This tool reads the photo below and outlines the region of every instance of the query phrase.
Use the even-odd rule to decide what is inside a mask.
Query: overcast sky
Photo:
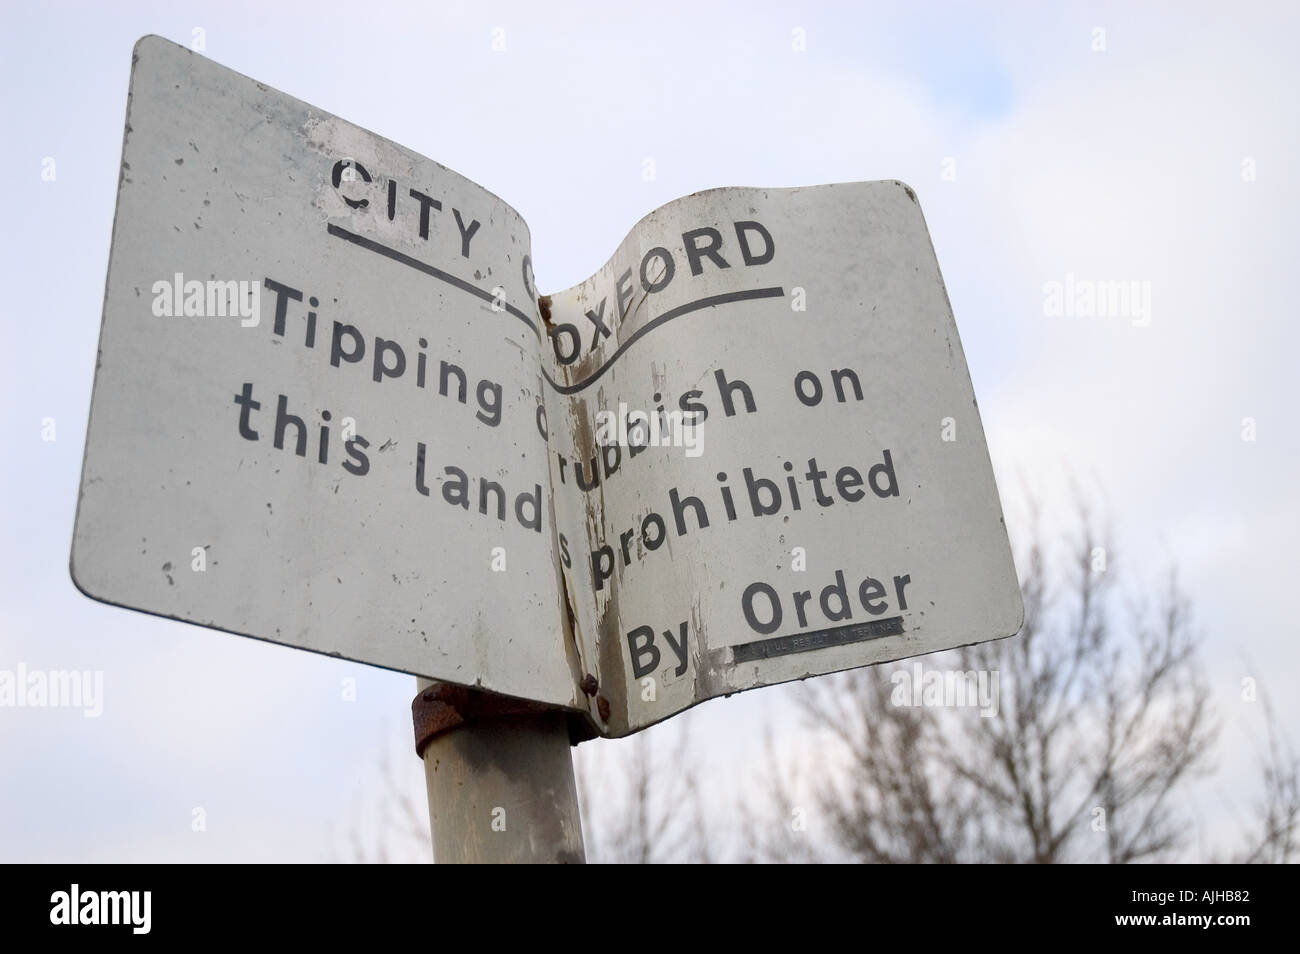
[[[1189,807],[1212,841],[1246,812],[1259,709],[1241,703],[1241,678],[1251,675],[1270,691],[1286,725],[1300,726],[1300,647],[1290,591],[1300,533],[1300,428],[1296,424],[1297,108],[1296,7],[1283,3],[989,5],[744,3],[728,14],[709,4],[496,4],[144,3],[0,5],[0,165],[10,217],[0,235],[4,463],[0,470],[0,668],[103,670],[103,716],[56,709],[0,709],[0,860],[312,860],[346,856],[350,820],[373,824],[380,758],[388,757],[406,789],[422,799],[420,766],[409,749],[411,678],[93,603],[73,589],[67,567],[116,190],[131,47],[143,33],[204,46],[204,55],[446,164],[504,198],[529,222],[538,287],[555,291],[589,277],[642,215],[679,195],[723,185],[784,186],[897,177],[915,188],[933,236],[972,376],[1014,543],[1023,537],[1025,490],[1064,510],[1071,483],[1104,509],[1114,533],[1107,547],[1140,592],[1175,567],[1191,595],[1225,732],[1218,773]],[[666,741],[686,724],[719,800],[743,792],[759,758],[756,725],[777,723],[783,745],[799,745],[785,688],[719,700],[650,733]],[[1150,314],[1109,319],[1048,315],[1044,285],[1072,280],[1149,282]],[[625,743],[592,745],[596,763]],[[343,700],[343,680],[356,679],[357,701]],[[192,831],[194,808],[204,809],[207,831]]]

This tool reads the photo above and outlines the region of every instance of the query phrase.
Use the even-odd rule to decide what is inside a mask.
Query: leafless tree
[[[1300,761],[1281,731],[1267,694],[1261,694],[1260,699],[1265,718],[1267,736],[1265,750],[1260,760],[1262,790],[1258,798],[1253,825],[1247,836],[1245,847],[1231,859],[1240,863],[1288,863],[1300,853],[1297,830],[1300,825]]]
[[[1188,783],[1207,769],[1216,733],[1185,600],[1173,579],[1154,607],[1124,605],[1112,586],[1115,574],[1086,517],[1063,574],[1052,574],[1041,539],[1034,540],[1021,563],[1026,622],[1017,637],[924,658],[925,668],[997,675],[1001,693],[995,715],[964,707],[895,704],[899,667],[876,667],[806,684],[799,698],[812,727],[836,741],[848,758],[845,772],[818,782],[815,796],[833,842],[853,859],[874,862],[1028,862],[1101,861],[1120,863],[1171,858],[1183,844],[1184,825],[1175,801]],[[901,669],[906,678],[916,660]]]
[[[1052,571],[1041,534],[1035,537],[1020,563],[1026,621],[1019,636],[888,667],[865,669],[801,685],[797,698],[816,736],[828,739],[841,756],[841,771],[823,772],[810,783],[825,828],[820,841],[766,824],[756,844],[759,857],[771,860],[837,858],[875,862],[1135,862],[1177,858],[1190,828],[1178,805],[1193,780],[1208,771],[1217,733],[1185,597],[1173,577],[1153,606],[1125,600],[1115,587],[1115,562],[1104,553],[1086,511],[1061,572]],[[1261,762],[1262,789],[1254,822],[1234,860],[1283,862],[1295,856],[1300,808],[1300,765],[1264,698],[1268,740]],[[917,661],[932,671],[997,675],[1001,691],[995,713],[947,704],[934,707],[896,696]],[[774,762],[768,809],[775,820],[788,821],[795,803],[786,771]]]
[[[795,686],[793,695],[808,723],[796,746],[777,746],[768,734],[763,799],[744,799],[737,814],[743,838],[729,851],[715,799],[705,799],[690,746],[690,715],[627,740],[587,742],[574,752],[588,861],[629,863],[708,861],[721,857],[746,861],[989,862],[1137,862],[1180,858],[1192,828],[1181,808],[1191,783],[1208,771],[1217,734],[1186,599],[1173,576],[1152,603],[1126,598],[1117,583],[1118,568],[1084,514],[1063,559],[1050,559],[1042,535],[1035,536],[1019,562],[1026,623],[1017,637],[884,667],[861,669]],[[1296,856],[1300,818],[1300,764],[1261,693],[1268,738],[1260,759],[1262,784],[1254,815],[1231,861],[1284,862]],[[996,706],[973,707],[896,698],[917,663],[931,671],[997,676]],[[399,854],[386,841],[428,843],[423,808],[408,796],[391,800],[371,850],[354,828],[351,849],[357,859],[385,860]],[[386,787],[394,793],[402,788],[385,763]]]

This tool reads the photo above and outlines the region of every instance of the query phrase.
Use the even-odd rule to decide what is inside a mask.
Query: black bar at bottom
[[[734,663],[741,663],[854,643],[904,633],[902,616],[891,617],[804,633],[798,633],[732,646]]]
[[[372,940],[384,924],[412,923],[413,913],[429,909],[430,879],[405,866],[152,865],[90,864],[17,867],[0,898],[0,924],[7,951],[39,951],[70,948],[87,951],[151,936],[179,951],[198,935],[243,952],[256,937],[292,941],[295,949],[319,940],[323,950],[337,950],[341,939]],[[1128,947],[1161,945],[1183,954],[1201,937],[1218,952],[1255,947],[1295,927],[1294,874],[1279,866],[981,866],[979,870],[942,866],[895,866],[870,892],[877,919],[912,926],[929,924],[934,939],[1064,937],[1114,943],[1114,937],[1132,934]],[[481,887],[456,896],[457,914],[488,925],[502,918],[499,888],[514,882],[509,917],[523,923],[538,923],[555,912],[551,896],[536,891],[536,874],[459,870],[457,884]],[[80,904],[75,927],[60,904],[76,884],[80,899],[90,892],[139,892],[139,912],[149,891],[148,935],[123,914],[125,908],[99,905],[93,919]],[[843,879],[825,895],[830,901],[861,902],[861,893]],[[785,882],[793,892],[807,881],[800,874]],[[942,919],[936,923],[935,898],[942,898]],[[764,877],[778,887],[783,876],[775,873]],[[47,944],[64,934],[60,947]]]

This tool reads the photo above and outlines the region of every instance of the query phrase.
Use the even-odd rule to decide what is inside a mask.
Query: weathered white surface
[[[652,213],[634,228],[609,264],[584,284],[552,297],[552,323],[582,330],[581,357],[565,366],[548,350],[551,464],[557,522],[572,564],[565,570],[584,671],[598,675],[609,712],[601,727],[612,736],[634,731],[702,700],[742,689],[944,649],[1016,633],[1023,619],[1022,604],[978,412],[954,320],[919,206],[910,188],[894,181],[782,190],[720,189],[678,200]],[[576,487],[572,464],[596,455],[596,411],[619,406],[653,411],[657,392],[669,410],[692,389],[708,410],[701,457],[690,458],[681,447],[648,448],[586,494]],[[853,466],[864,480],[889,450],[899,494],[880,498],[864,485],[865,498],[849,502],[833,488],[840,467]],[[753,584],[765,584],[781,597],[783,620],[769,633],[758,632],[742,615],[742,595]],[[770,262],[745,265],[734,227],[736,220],[761,222],[775,244]],[[702,257],[699,276],[690,273],[683,232],[716,227],[725,269]],[[753,516],[742,469],[776,482],[784,503],[775,515]],[[673,257],[675,273],[661,291],[645,294],[639,274],[644,255],[657,246]],[[699,298],[763,289],[765,296],[692,310],[645,331],[654,320]],[[715,376],[746,382],[757,406],[751,415],[735,393],[736,415],[726,418]],[[677,533],[669,491],[700,498],[711,524],[700,528],[693,511],[684,511],[687,533]],[[842,570],[851,617],[830,619],[819,601]],[[808,408],[795,397],[793,380],[801,369],[816,373],[824,390],[821,405]],[[589,557],[607,544],[614,552],[614,573],[597,591]],[[852,368],[862,384],[861,402],[845,380],[846,403],[837,402],[830,373]],[[652,550],[641,532],[648,513],[664,517],[668,539]],[[806,474],[810,457],[829,475],[821,483],[831,505],[818,506]],[[886,606],[868,589],[875,616],[859,600],[860,583],[867,577],[881,581]],[[801,510],[789,506],[786,461],[800,479]],[[726,473],[738,518],[728,520],[717,474]],[[844,628],[893,619],[896,636]],[[608,338],[584,315],[604,300]],[[684,625],[689,646],[682,663],[663,633],[679,639]],[[642,625],[654,630],[657,665],[643,635],[629,638]],[[770,604],[762,596],[755,616],[764,627],[771,622]],[[792,569],[794,547],[806,550],[806,572]],[[764,241],[749,232],[752,258],[763,259]],[[801,625],[793,593],[810,591]],[[906,576],[906,608],[897,597],[894,576]],[[631,270],[623,285],[627,316],[619,320],[619,279]],[[806,294],[806,311],[793,310],[796,288]],[[663,265],[662,254],[647,272],[652,286]],[[828,646],[788,639],[813,633]],[[621,536],[630,530],[629,559],[625,567]],[[950,419],[955,440],[944,441],[944,419]],[[827,605],[839,616],[840,599],[830,596]],[[557,453],[568,460],[563,483]]]
[[[529,233],[517,214],[490,193],[431,161],[155,37],[138,43],[71,572],[84,593],[108,602],[291,645],[589,712],[604,734],[625,735],[715,695],[1013,634],[1024,613],[976,405],[948,300],[915,195],[896,181],[783,190],[721,189],[675,201],[644,219],[591,281],[552,297],[546,342],[528,271]],[[618,467],[584,492],[574,471],[613,451],[598,445],[596,411],[680,409],[683,399],[708,409],[699,457],[678,446],[619,451]],[[274,281],[302,292],[300,301],[262,287],[257,324],[235,317],[155,315],[156,284],[180,274],[186,281]],[[443,360],[464,370],[467,397],[440,393]],[[304,427],[301,456],[294,424],[274,447],[278,397]],[[816,376],[821,402],[801,403],[793,386],[800,371]],[[466,473],[468,507],[446,497],[457,473]],[[745,470],[764,482],[757,498],[774,513],[755,514]],[[504,488],[505,519],[498,518],[484,478]],[[518,513],[519,495],[536,493],[542,506],[535,530],[527,502]],[[735,413],[726,415],[719,373],[749,390],[728,389]],[[544,403],[551,444],[540,433],[538,402]],[[578,688],[588,674],[599,684],[589,697]],[[566,597],[577,623],[568,634]]]
[[[534,421],[540,386],[535,303],[522,275],[530,238],[519,216],[495,196],[435,163],[154,36],[136,46],[102,332],[72,558],[72,577],[95,599],[299,647],[561,705],[573,703],[575,680],[566,648],[546,484],[545,444]],[[260,324],[243,328],[238,317],[155,317],[153,285],[179,272],[188,280],[275,280],[303,291],[303,302],[290,302],[283,336],[273,333],[276,294],[262,289]],[[483,296],[332,233],[331,225],[432,266],[488,296],[499,285],[518,314],[494,309]],[[408,363],[404,376],[374,383],[370,360],[376,336],[400,343]],[[356,325],[367,345],[365,361],[330,366],[333,321]],[[345,471],[342,428],[348,416],[368,443],[369,472],[361,476]],[[280,394],[308,432],[304,456],[294,454],[295,429],[287,428],[284,450],[271,445]],[[492,428],[476,418],[476,383],[482,378],[503,385],[500,424]],[[469,511],[445,502],[439,488],[447,464],[463,468],[471,479]],[[541,533],[522,528],[513,514],[516,495],[542,486]],[[506,521],[478,511],[479,476],[502,483],[508,496]],[[469,379],[466,404],[438,393],[439,361],[461,365]],[[249,418],[258,440],[242,437],[236,395],[246,382],[262,407]],[[334,164],[347,157],[362,164],[373,180],[332,183]],[[422,239],[413,188],[439,201]],[[480,223],[465,257],[453,209]],[[426,497],[415,489],[416,442],[427,444]],[[308,296],[319,299],[314,348],[305,345]],[[319,463],[318,429],[331,412],[328,460]],[[415,386],[416,355],[428,353],[427,387]],[[396,216],[385,216],[387,180],[398,182]],[[507,572],[491,572],[492,547],[505,547]],[[204,549],[206,570],[193,570],[195,547]],[[350,209],[343,196],[369,201]]]

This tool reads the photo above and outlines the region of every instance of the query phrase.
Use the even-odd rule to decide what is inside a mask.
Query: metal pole
[[[572,758],[569,718],[563,711],[418,678],[418,692],[413,705],[417,750],[424,762],[435,863],[583,863],[585,858]]]

